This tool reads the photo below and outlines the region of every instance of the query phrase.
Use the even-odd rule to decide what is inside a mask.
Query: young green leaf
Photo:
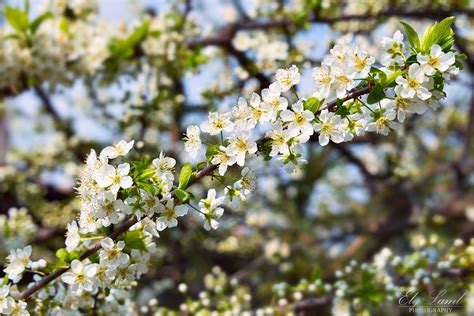
[[[321,102],[316,97],[312,97],[310,98],[304,102],[304,108],[307,110],[311,111],[312,113],[316,113],[319,109],[321,105]]]
[[[417,32],[407,23],[403,21],[401,21],[401,24],[404,26],[405,32],[407,36],[409,42],[414,49],[417,50],[420,48],[420,41]]]
[[[422,52],[426,54],[430,52],[431,48],[434,44],[438,44],[442,49],[445,53],[450,50],[454,44],[454,33],[451,26],[455,19],[454,17],[449,17],[442,20],[441,22],[432,24],[424,31],[421,41],[420,47]]]
[[[57,258],[61,260],[63,262],[68,262],[69,260],[69,253],[65,248],[61,248],[57,250],[55,254]]]
[[[206,150],[206,157],[208,161],[210,161],[214,155],[218,153],[219,151],[219,145],[215,144],[217,145],[209,145]]]
[[[145,236],[142,230],[135,230],[134,231],[130,231],[126,232],[124,236],[124,240],[126,247],[133,249],[146,250],[146,245],[144,241]]]
[[[367,102],[370,104],[373,104],[378,102],[384,98],[385,97],[385,93],[382,87],[378,82],[372,89],[367,98]]]
[[[175,191],[176,196],[180,202],[181,204],[185,203],[189,201],[192,195],[188,192],[179,188],[178,187]]]
[[[29,27],[29,22],[28,18],[27,13],[18,8],[15,8],[7,6],[5,10],[5,17],[9,24],[16,30],[22,32],[26,31]]]
[[[186,162],[182,168],[180,172],[179,181],[179,188],[184,189],[186,189],[187,188],[194,177],[192,166],[190,163]]]
[[[32,34],[35,34],[38,29],[43,22],[48,19],[53,17],[53,16],[50,12],[46,12],[38,17],[31,23],[30,28]]]

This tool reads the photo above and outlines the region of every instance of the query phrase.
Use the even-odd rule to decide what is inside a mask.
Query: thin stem
[[[292,90],[297,99],[300,100],[300,99],[297,93],[295,86],[292,86],[291,90]]]
[[[195,207],[190,203],[188,203],[189,206],[196,211],[204,215],[207,215],[205,213]]]

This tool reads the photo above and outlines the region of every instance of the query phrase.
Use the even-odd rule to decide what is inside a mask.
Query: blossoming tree
[[[467,4],[420,2],[407,9],[403,2],[372,4],[313,1],[260,1],[250,8],[235,0],[224,6],[227,25],[216,24],[213,31],[204,34],[209,25],[202,11],[197,1],[171,2],[158,11],[142,11],[134,23],[116,24],[99,19],[96,1],[50,1],[33,12],[28,2],[19,7],[5,6],[0,55],[1,127],[1,207],[6,214],[1,216],[2,252],[5,258],[4,277],[0,289],[0,313],[16,315],[175,315],[282,315],[301,314],[368,315],[426,305],[412,302],[415,296],[433,299],[433,293],[457,297],[456,307],[440,301],[432,307],[472,311],[472,269],[474,265],[473,214],[473,169],[474,101],[466,102],[467,74],[474,69],[469,37],[462,37],[474,14]],[[28,150],[7,136],[9,123],[27,115],[15,108],[27,97],[39,97],[42,112],[35,132],[45,135],[46,141],[32,139]],[[54,176],[74,180],[74,189],[58,185]],[[65,116],[54,102],[61,98],[71,107]],[[206,80],[198,99],[202,104],[193,103],[193,93]],[[320,40],[323,33],[334,35],[324,48]],[[331,25],[332,30],[313,29],[322,22]],[[324,49],[318,56],[307,44]],[[91,135],[110,134],[105,141]],[[428,19],[420,24],[412,18]],[[80,120],[85,115],[92,124]]]

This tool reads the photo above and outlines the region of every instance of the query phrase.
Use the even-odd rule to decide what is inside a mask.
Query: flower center
[[[408,99],[400,97],[396,97],[395,100],[396,104],[398,108],[406,110],[409,106],[409,102]]]
[[[438,68],[440,64],[440,62],[438,58],[433,57],[429,57],[429,59],[427,63],[429,65],[433,68]]]
[[[241,139],[239,139],[236,144],[238,149],[241,151],[246,151],[247,149],[247,145],[245,141]]]
[[[420,85],[420,83],[414,79],[410,78],[408,78],[408,84],[411,89],[417,89]]]
[[[77,274],[76,277],[76,281],[79,283],[83,283],[85,279],[85,275],[81,273],[82,274]]]
[[[327,123],[323,124],[323,125],[321,129],[321,133],[326,134],[331,134],[333,132],[334,128],[335,127],[330,124]]]
[[[364,58],[362,59],[357,56],[355,58],[355,66],[357,70],[357,71],[361,72],[366,66],[366,58]]]
[[[306,121],[304,116],[300,113],[296,113],[295,115],[295,119],[296,123],[300,125],[304,123]]]
[[[388,126],[389,122],[389,120],[385,117],[383,116],[379,118],[376,123],[379,129],[380,128],[384,128],[382,127]]]

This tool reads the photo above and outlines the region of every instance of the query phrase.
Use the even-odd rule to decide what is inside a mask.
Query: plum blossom
[[[224,210],[221,206],[225,199],[225,195],[216,199],[216,190],[211,188],[208,192],[206,199],[201,199],[199,203],[200,211],[200,216],[205,220],[204,227],[208,232],[211,228],[216,230],[219,226],[218,219],[224,214]]]
[[[198,126],[192,125],[188,127],[187,126],[185,141],[184,148],[185,146],[185,151],[189,153],[192,158],[196,157],[198,150],[202,147],[202,143],[200,137],[200,130]]]
[[[270,156],[275,156],[279,154],[289,154],[290,149],[289,144],[290,140],[297,136],[299,133],[298,129],[290,129],[284,128],[281,123],[276,123],[271,130],[267,132],[267,137],[271,138],[271,149]]]
[[[277,70],[275,78],[276,78],[278,84],[281,91],[281,92],[285,92],[300,82],[300,76],[299,69],[294,65],[293,65],[288,69],[281,69]]]
[[[104,166],[97,172],[95,176],[95,180],[100,188],[108,188],[108,190],[114,194],[116,194],[120,188],[126,189],[132,186],[133,182],[132,178],[128,175],[130,170],[130,165],[127,163],[123,163],[116,168],[113,166],[108,164]]]
[[[344,139],[342,128],[341,129],[343,122],[339,116],[325,109],[321,113],[319,116],[319,122],[314,123],[314,130],[319,133],[319,142],[321,146],[326,146],[329,142],[331,140],[336,143],[341,143]]]
[[[216,135],[223,131],[227,132],[231,132],[233,129],[233,125],[230,119],[230,117],[227,113],[223,114],[216,112],[210,112],[207,121],[201,124],[201,128],[202,132],[207,133],[211,135]]]
[[[228,145],[230,151],[234,152],[236,158],[236,162],[239,166],[243,166],[245,162],[245,158],[247,154],[255,154],[257,151],[257,145],[255,141],[249,140],[249,133],[245,131],[237,135],[233,135],[229,137],[229,147]]]
[[[153,166],[156,168],[157,172],[157,176],[162,179],[173,180],[174,178],[173,174],[174,168],[176,164],[176,160],[174,158],[168,157],[162,152],[161,151],[159,157],[154,159],[152,162]]]
[[[324,99],[330,96],[331,90],[331,86],[334,81],[333,75],[332,77],[331,72],[330,66],[326,64],[322,64],[321,67],[317,67],[313,69],[312,77],[316,85],[315,90],[314,96],[320,99]]]
[[[120,140],[120,141],[116,143],[111,146],[106,147],[101,151],[100,156],[101,158],[112,159],[113,159],[119,156],[126,156],[133,147],[134,143],[134,140],[128,142],[124,140]]]
[[[229,147],[220,146],[219,151],[215,154],[211,160],[211,163],[215,165],[219,165],[218,170],[220,175],[223,176],[226,172],[228,167],[233,165],[237,162],[237,158],[236,153],[234,149]]]
[[[427,110],[427,106],[420,100],[416,98],[406,98],[401,95],[402,90],[402,86],[396,86],[394,89],[396,95],[394,99],[383,99],[381,102],[382,106],[389,107],[395,107],[397,114],[397,118],[399,122],[404,122],[407,113],[408,114],[415,113],[419,114],[423,114]]]
[[[93,263],[89,264],[85,264],[78,260],[73,260],[71,263],[71,270],[63,274],[61,278],[64,282],[70,285],[70,289],[74,294],[81,295],[85,291],[91,292],[94,288],[94,283],[93,278],[96,274],[98,269],[98,264]]]
[[[252,129],[257,124],[257,120],[252,114],[252,107],[249,107],[246,100],[241,97],[238,100],[238,104],[232,111],[232,116],[234,120],[234,131],[243,131]],[[259,107],[261,102],[258,95],[253,96],[253,103],[254,107]]]
[[[129,258],[128,254],[123,252],[125,245],[124,241],[118,241],[116,244],[111,238],[107,237],[107,238],[102,239],[100,243],[102,247],[102,249],[99,254],[101,264],[104,264],[114,269],[121,265],[128,263]]]
[[[455,62],[455,54],[452,52],[444,53],[439,45],[435,44],[432,47],[428,56],[420,53],[417,54],[417,60],[421,66],[423,70],[426,75],[432,75],[438,70],[444,72],[448,70]]]
[[[177,218],[186,215],[188,211],[188,207],[185,205],[174,205],[174,199],[169,199],[166,203],[164,209],[158,214],[160,215],[156,221],[158,230],[163,230],[167,227],[169,228],[176,227],[178,223]]]
[[[76,221],[71,222],[67,224],[66,238],[65,242],[66,248],[69,251],[76,249],[80,242],[81,238],[79,232],[79,228]]]
[[[425,76],[425,72],[423,67],[418,64],[412,64],[409,68],[406,78],[399,76],[395,79],[397,84],[401,85],[400,96],[407,98],[412,98],[416,95],[419,99],[423,100],[427,100],[431,97],[431,93],[423,84],[428,81],[427,77]]]
[[[269,87],[262,90],[263,107],[267,113],[268,120],[272,122],[276,120],[279,111],[285,110],[288,106],[288,100],[284,97],[281,96],[281,92],[280,86],[276,83],[272,83]]]
[[[381,64],[386,67],[390,69],[395,66],[401,66],[404,62],[404,44],[403,42],[404,36],[398,29],[394,34],[393,38],[385,37],[382,39],[381,44],[383,51],[384,51],[381,57]]]
[[[22,273],[29,267],[30,263],[30,258],[32,251],[32,247],[29,245],[22,249],[20,248],[15,250],[11,250],[10,254],[7,258],[8,263],[4,271],[8,276],[8,278],[14,282],[14,283],[18,282],[21,278]]]
[[[367,124],[366,131],[376,132],[385,136],[389,134],[390,129],[398,130],[400,127],[400,123],[393,121],[397,118],[397,113],[395,110],[394,106],[389,104],[385,104],[383,108],[376,109],[372,115],[373,121]]]
[[[301,134],[300,138],[302,142],[306,142],[310,136],[314,133],[312,122],[314,119],[314,114],[310,111],[304,109],[303,102],[300,100],[291,106],[292,110],[293,111],[287,110],[282,111],[280,115],[283,122],[289,122],[288,128],[292,133],[295,131],[300,132]]]

